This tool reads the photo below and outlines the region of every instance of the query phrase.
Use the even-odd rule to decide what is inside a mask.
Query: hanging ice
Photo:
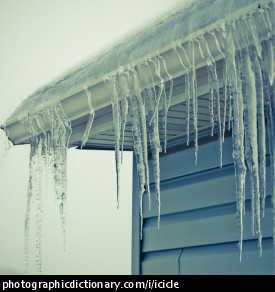
[[[92,107],[91,94],[90,92],[86,87],[85,91],[87,95],[88,101],[88,107],[90,112],[89,114],[89,118],[87,123],[86,128],[83,135],[81,147],[82,149],[85,146],[88,140],[91,129],[95,115],[95,112],[93,106]]]
[[[190,67],[190,63],[188,62],[189,58],[188,57],[185,49],[179,44],[174,49],[175,53],[176,53],[179,59],[179,62],[182,67],[186,73],[184,76],[185,78],[184,83],[185,89],[184,93],[186,101],[186,123],[187,147],[189,144],[190,124],[190,80],[191,80],[190,76],[190,72],[191,68]],[[187,67],[186,65],[185,67],[184,61],[183,63],[184,56],[188,63]],[[182,54],[180,53],[181,51],[182,53]],[[182,55],[183,53],[183,57]]]
[[[158,56],[162,61],[163,65],[166,75],[169,79],[170,84],[169,85],[169,89],[168,96],[166,96],[165,89],[164,90],[164,100],[163,104],[164,118],[164,153],[166,153],[167,141],[167,125],[168,121],[167,120],[168,112],[170,105],[171,100],[173,91],[173,80],[171,76],[167,70],[166,62],[164,58],[160,55]]]
[[[5,126],[4,129],[0,132],[3,133],[3,137],[2,141],[0,141],[2,145],[1,144],[0,152],[1,150],[0,155],[0,168],[1,168],[9,151],[9,150],[11,147],[11,142],[8,138],[8,135],[6,131]],[[3,144],[3,148],[2,146]]]
[[[162,151],[160,143],[159,134],[159,121],[158,114],[156,114],[155,110],[157,106],[157,97],[155,89],[150,87],[150,83],[153,78],[150,68],[149,64],[146,62],[143,66],[144,70],[148,72],[151,78],[145,80],[143,95],[145,100],[148,113],[148,119],[150,122],[148,126],[148,132],[152,153],[153,165],[154,169],[155,187],[155,191],[158,209],[158,229],[160,225],[160,210],[161,206],[160,197],[160,173],[159,156],[159,152]],[[169,97],[168,95],[168,100],[171,98],[170,95],[172,96],[172,90],[170,87]],[[168,109],[169,107],[170,101],[168,101]]]
[[[120,106],[118,93],[117,89],[117,85],[115,77],[111,77],[113,78],[107,78],[107,81],[110,88],[112,100],[112,110],[114,127],[115,137],[115,157],[116,165],[117,185],[117,209],[119,206],[119,202],[120,182],[120,147],[121,127],[121,121]]]
[[[154,115],[154,109],[156,105],[156,101],[153,94],[152,93],[152,89],[148,89],[144,92],[148,107],[148,119],[151,120],[153,116],[153,119],[151,125],[149,125],[149,138],[152,151],[152,155],[154,168],[155,188],[157,202],[158,208],[158,229],[160,226],[160,209],[161,205],[160,196],[160,173],[159,168],[160,170],[159,159],[159,152],[161,152],[160,140],[159,139],[158,117],[158,115]]]
[[[229,27],[227,30],[227,50],[225,58],[225,62],[227,67],[227,76],[228,80],[227,82],[234,97],[232,100],[232,104],[233,122],[232,128],[233,150],[233,156],[235,168],[236,188],[236,195],[237,217],[238,222],[240,229],[240,238],[239,242],[240,258],[240,262],[242,259],[243,231],[243,206],[244,202],[245,182],[246,169],[244,161],[244,136],[243,113],[243,107],[242,94],[240,85],[240,81],[237,75],[237,72],[235,60],[235,46],[231,28]]]
[[[130,95],[130,93],[127,80],[129,75],[128,71],[127,73],[121,74],[119,75],[118,79],[121,95],[121,164],[123,161],[123,156],[124,138],[124,134],[127,121],[128,113],[128,101],[127,99]],[[123,75],[126,74],[126,76]]]
[[[195,163],[197,166],[198,156],[198,108],[197,89],[197,81],[196,76],[195,59],[194,42],[193,40],[188,43],[189,59],[191,69],[190,74],[191,72],[191,86],[190,84],[191,91],[190,89],[192,99],[193,107],[193,120],[195,135],[194,143],[195,145]]]
[[[59,102],[43,112],[32,115],[28,115],[20,120],[28,129],[32,136],[30,143],[31,147],[30,158],[30,173],[28,193],[25,221],[25,272],[28,272],[28,259],[30,220],[31,205],[35,205],[35,220],[36,224],[35,229],[36,263],[36,272],[42,274],[42,250],[41,246],[42,242],[43,212],[43,198],[46,192],[51,189],[55,192],[56,198],[59,204],[59,211],[61,219],[61,225],[64,238],[64,248],[65,246],[66,218],[67,177],[66,169],[67,159],[67,149],[69,140],[71,133],[71,128],[69,120],[64,113]]]
[[[145,187],[148,193],[150,199],[150,191],[149,174],[148,157],[148,153],[147,146],[148,148],[147,137],[146,114],[145,105],[142,98],[141,92],[141,88],[139,79],[137,71],[134,70],[132,74],[133,90],[133,94],[135,95],[137,102],[137,107],[139,116],[141,133],[142,137],[142,151],[145,169]]]
[[[143,196],[145,189],[146,180],[145,173],[145,167],[143,151],[142,136],[140,129],[141,127],[141,123],[140,118],[138,112],[138,106],[137,101],[135,96],[130,96],[128,102],[129,100],[129,116],[132,129],[133,140],[134,144],[134,149],[136,158],[137,170],[139,182],[139,186],[140,208],[140,230],[141,238],[142,238],[143,216]]]

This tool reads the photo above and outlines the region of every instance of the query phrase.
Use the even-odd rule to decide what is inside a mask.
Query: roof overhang
[[[225,23],[233,20],[253,11],[257,10],[259,3],[266,4],[271,1],[257,1],[253,0],[241,1],[214,0],[210,1],[195,1],[185,9],[166,17],[163,21],[157,23],[148,29],[138,33],[121,44],[81,67],[64,76],[58,81],[39,90],[29,97],[23,105],[6,121],[5,126],[9,139],[15,144],[27,144],[32,135],[20,120],[26,114],[31,115],[42,110],[49,105],[45,100],[59,98],[65,114],[70,119],[72,126],[72,133],[69,146],[79,146],[88,120],[89,112],[89,107],[86,89],[91,92],[92,104],[96,112],[94,121],[87,145],[96,148],[113,148],[114,133],[112,132],[113,126],[111,103],[111,92],[105,80],[106,76],[115,76],[126,70],[130,70],[134,67],[159,56],[164,58],[167,68],[161,67],[160,72],[166,82],[170,80],[166,73],[166,68],[174,81],[174,88],[171,103],[171,109],[168,114],[168,139],[183,135],[185,128],[183,119],[184,111],[184,76],[187,72],[180,64],[178,54],[175,49],[179,44],[187,49],[188,41],[204,36],[208,41],[210,51],[217,64],[217,71],[220,88],[223,84],[222,81],[223,53],[213,40],[210,32],[220,27]],[[199,128],[209,127],[209,113],[203,111],[203,107],[207,107],[205,100],[208,93],[208,83],[206,71],[207,60],[202,58],[198,49],[195,53],[195,61],[198,89],[199,106],[202,114],[201,121]],[[128,62],[110,66],[113,70],[109,71],[107,66],[102,70],[97,69],[111,58],[117,58],[117,51],[127,53],[131,50],[131,42],[141,47],[135,49],[147,52],[138,58],[126,58]],[[164,35],[173,33],[166,28],[176,23],[174,19],[186,17],[188,19],[196,17],[197,10],[197,24],[193,24],[192,28],[184,29],[182,34],[178,33],[173,37],[168,37]],[[155,40],[147,39],[154,33],[159,34],[155,37],[162,37],[167,40],[163,47],[153,46]],[[125,149],[132,149],[131,137],[129,135],[129,141],[125,140]],[[203,14],[208,16],[206,25],[202,26],[200,18]],[[152,82],[156,87],[159,83],[159,79],[155,75]],[[140,78],[147,79],[146,69]],[[217,12],[217,16],[213,16],[213,6]],[[44,102],[40,103],[36,101],[38,96]],[[143,44],[144,39],[149,42],[149,46]],[[216,30],[217,35],[223,32]],[[193,15],[187,15],[193,11]],[[139,55],[133,52],[133,56]],[[147,50],[142,47],[146,46]]]

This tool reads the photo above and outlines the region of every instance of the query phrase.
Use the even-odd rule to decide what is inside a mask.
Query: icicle
[[[191,66],[191,76],[190,80],[191,84],[190,88],[191,88],[191,95],[193,103],[193,119],[195,135],[195,141],[194,139],[195,147],[195,165],[197,165],[198,157],[198,110],[197,91],[197,86],[196,73],[195,64],[194,45],[194,41],[190,41],[188,44],[190,64]]]
[[[120,147],[120,143],[121,119],[120,111],[119,100],[117,89],[116,79],[114,78],[110,78],[108,79],[107,79],[109,87],[110,87],[112,98],[112,110],[114,127],[115,137],[115,158],[116,164],[117,184],[117,208],[119,207],[119,203],[120,183],[120,155],[119,151]]]
[[[158,93],[156,106],[154,110],[154,113],[150,121],[149,120],[149,124],[151,124],[153,119],[156,114],[158,114],[158,110],[160,101],[163,93],[164,90],[165,92],[165,83],[161,75],[160,70],[160,62],[158,58],[154,59],[150,59],[149,61],[153,63],[155,71],[154,72],[155,74],[159,79],[160,84],[157,86],[159,86],[159,90]]]
[[[61,219],[61,226],[65,249],[66,214],[66,190],[67,186],[66,171],[66,165],[67,149],[71,133],[71,127],[69,119],[65,115],[60,102],[44,111],[32,115],[28,115],[20,120],[27,128],[31,135],[30,143],[31,147],[30,156],[30,170],[29,185],[25,219],[25,273],[28,273],[29,249],[29,241],[30,219],[31,205],[34,204],[36,208],[35,217],[36,229],[35,227],[36,267],[36,272],[42,274],[42,239],[43,217],[43,199],[44,195],[48,189],[50,184],[56,194],[57,201],[59,202],[59,211]]]
[[[241,82],[237,75],[237,70],[235,60],[235,46],[232,34],[231,27],[229,27],[226,32],[227,34],[226,42],[227,51],[226,49],[225,61],[227,68],[227,72],[228,84],[230,87],[230,91],[234,98],[231,99],[232,105],[233,122],[232,127],[233,153],[233,158],[235,170],[236,190],[236,197],[237,219],[239,226],[240,237],[239,241],[240,261],[242,260],[243,234],[243,213],[244,209],[243,205],[244,203],[245,181],[246,169],[244,161],[244,134],[243,111],[243,106],[242,95]]]
[[[246,23],[246,28],[247,34],[250,39],[250,44],[254,46],[256,50],[258,57],[261,58],[262,51],[262,47],[259,39],[257,29],[254,20],[253,16],[251,14],[247,16],[244,22]]]
[[[127,97],[131,95],[130,94],[127,82],[127,76],[129,76],[129,74],[127,71],[126,76],[124,76],[124,74],[119,75],[118,81],[121,92],[121,164],[123,161],[123,155],[124,139],[125,127],[126,127],[128,112],[128,102]]]
[[[163,64],[164,70],[169,79],[170,83],[169,87],[169,91],[168,96],[166,100],[166,103],[164,115],[164,153],[166,153],[167,139],[167,120],[168,112],[170,105],[171,100],[173,91],[173,80],[170,74],[168,73],[166,63],[164,58],[160,55],[159,54],[159,58],[162,60]]]
[[[136,158],[136,162],[137,170],[139,181],[139,187],[140,209],[140,236],[142,240],[143,228],[143,195],[145,190],[144,187],[146,183],[145,174],[145,168],[143,150],[142,135],[140,130],[141,128],[141,123],[138,112],[138,105],[135,96],[131,96],[128,98],[129,106],[129,117],[132,128],[132,132],[134,145],[134,150]]]
[[[275,110],[274,101],[275,97],[274,92],[274,83],[272,88],[269,83],[270,77],[268,70],[267,63],[270,62],[268,54],[264,54],[265,50],[263,50],[261,66],[262,69],[263,87],[265,103],[265,111],[266,117],[267,133],[269,142],[270,156],[270,162],[271,184],[271,197],[273,208],[273,242],[274,266],[273,271],[275,275]],[[266,43],[264,43],[262,47],[267,48]],[[267,41],[272,43],[272,40]]]
[[[260,64],[258,57],[254,48],[252,48],[251,51],[252,63],[252,67],[255,77],[255,82],[257,98],[257,118],[258,140],[259,162],[259,171],[260,189],[262,208],[262,213],[264,218],[265,212],[266,186],[266,140],[264,108],[264,100],[263,85],[261,69]]]
[[[241,80],[235,74],[234,78],[237,78],[237,84],[236,93],[232,101],[233,103],[232,107],[233,113],[233,141],[234,139],[233,146],[233,155],[235,167],[236,176],[237,198],[236,200],[237,204],[237,211],[239,223],[241,227],[241,236],[239,245],[240,251],[240,262],[242,259],[242,252],[243,230],[243,219],[245,196],[245,180],[246,172],[244,152],[244,134],[243,111],[243,100],[241,88]]]
[[[216,80],[216,68],[215,61],[213,57],[210,52],[207,42],[204,36],[203,35],[200,39],[206,50],[208,56],[206,61],[207,63],[208,78],[209,96],[209,105],[210,117],[211,131],[211,135],[212,137],[214,133],[215,121],[215,111],[214,113],[215,106],[215,102],[217,98],[217,90],[220,88],[215,84]]]
[[[180,65],[182,66],[186,73],[184,76],[185,78],[185,93],[184,93],[186,101],[186,127],[187,143],[186,141],[187,146],[189,145],[190,131],[190,109],[191,89],[191,75],[190,70],[191,72],[190,63],[187,54],[183,46],[179,45],[175,48],[174,49],[179,59]],[[180,52],[178,51],[178,47],[182,51],[188,63],[188,68],[184,65]]]
[[[203,51],[201,47],[201,45],[198,39],[196,38],[193,40],[198,44],[198,48],[202,59],[206,58],[204,56],[204,55]],[[213,32],[214,36],[215,36],[215,35]]]
[[[157,101],[157,96],[156,91],[154,85],[152,88],[153,80],[153,74],[151,70],[151,68],[148,62],[145,62],[142,67],[138,65],[138,75],[140,76],[144,76],[146,77],[142,80],[144,81],[143,88],[145,88],[143,95],[145,101],[148,108],[148,102],[147,98],[150,98],[144,93],[148,90],[150,93],[151,97],[154,101],[154,113]],[[159,167],[159,163],[153,155],[154,173],[155,181],[156,195],[157,199],[158,197],[158,193],[160,181],[159,175],[156,175],[157,173],[159,174],[160,170]],[[149,131],[149,135],[150,145],[151,143],[150,132],[153,127],[154,129],[155,120],[157,120],[157,129],[155,129],[155,131],[159,141],[158,117],[158,114],[154,115],[154,118],[153,115],[148,115],[148,120],[153,122],[151,124],[149,123],[148,127]],[[149,210],[151,210],[151,204],[150,191],[148,194],[148,200]],[[145,71],[149,72],[149,81],[147,77],[146,79],[147,74],[140,69],[146,70]],[[161,147],[160,150],[161,152]]]
[[[59,191],[57,196],[59,203],[61,220],[62,220],[64,239],[65,241],[66,223],[66,215],[67,193],[67,151],[68,145],[72,131],[69,119],[65,114],[61,105],[59,105],[54,108],[55,120],[59,121],[60,125],[58,134],[56,132],[56,137],[59,135],[57,142],[54,153],[59,156],[54,156],[55,162],[54,167],[59,164],[59,169],[60,173],[59,176],[59,182],[60,187],[55,189]]]
[[[220,37],[219,41],[214,33],[216,41],[216,45],[221,53],[223,57],[224,61],[223,68],[223,101],[224,105],[223,112],[223,118],[221,122],[222,129],[221,131],[222,139],[222,143],[224,143],[225,133],[226,127],[226,123],[228,104],[227,106],[228,100],[228,85],[227,68],[225,60],[226,58],[225,54],[226,48],[225,41],[226,43],[226,27],[224,23],[221,27],[221,33],[218,34]]]
[[[272,40],[268,40],[270,41],[265,41],[263,44],[264,49],[264,53],[266,57],[263,59],[265,60],[264,62],[265,70],[267,71],[269,79],[269,82],[271,86],[273,85],[274,77],[274,61],[275,63],[274,56],[274,51],[273,44]]]
[[[150,200],[150,186],[149,173],[148,156],[147,145],[148,147],[147,138],[146,115],[145,106],[143,102],[143,99],[141,95],[141,88],[138,74],[134,69],[132,76],[133,91],[135,95],[137,102],[137,106],[139,117],[141,129],[142,141],[142,148],[143,158],[145,169],[145,187],[148,193],[149,198]]]
[[[151,125],[149,125],[149,138],[152,151],[152,154],[154,169],[155,187],[156,195],[158,210],[158,230],[160,226],[160,210],[161,206],[160,193],[160,170],[159,157],[159,153],[161,150],[160,142],[159,138],[158,119],[158,115],[155,115],[152,121]],[[147,89],[145,92],[147,105],[148,109],[148,117],[149,121],[152,118],[154,111],[156,101],[155,100],[151,89]]]
[[[36,250],[35,257],[35,262],[36,272],[41,275],[42,271],[42,238],[43,216],[43,196],[42,198],[43,190],[43,185],[44,171],[42,163],[43,162],[42,157],[42,135],[39,134],[31,138],[31,153],[32,151],[31,164],[32,168],[31,171],[32,189],[31,189],[35,204],[36,208],[35,217],[35,249]]]
[[[223,94],[224,108],[223,115],[222,132],[222,141],[224,142],[225,133],[226,127],[227,107],[228,94],[227,75],[227,68],[225,64],[224,63],[223,70]]]
[[[222,144],[223,140],[222,135],[222,129],[220,103],[219,85],[218,80],[216,69],[216,65],[215,60],[211,53],[206,39],[205,39],[202,35],[201,40],[206,48],[207,56],[208,54],[207,61],[208,80],[209,92],[209,106],[210,112],[211,132],[211,136],[213,136],[215,123],[215,115],[214,108],[216,108],[217,115],[218,129],[219,144],[220,154],[220,167],[222,167]],[[214,38],[214,40],[218,49],[223,56],[223,54],[221,50],[217,39],[214,33],[215,32],[210,33]]]
[[[255,79],[255,75],[252,68],[251,60],[249,54],[244,54],[244,68],[247,76],[246,83],[247,106],[248,116],[247,115],[248,123],[248,128],[251,145],[252,167],[253,183],[255,191],[255,222],[256,232],[258,236],[258,242],[259,246],[260,256],[262,252],[262,238],[260,222],[260,198],[259,177],[258,154],[257,116],[257,94],[255,84],[256,80]]]
[[[86,87],[85,92],[87,94],[88,102],[89,112],[90,110],[89,118],[87,123],[86,128],[84,132],[82,140],[81,149],[83,148],[88,140],[91,129],[95,115],[95,113],[94,109],[92,105],[91,96],[91,92]]]
[[[223,161],[222,163],[223,157],[222,159],[223,154],[222,149],[223,138],[222,131],[221,110],[220,102],[219,85],[218,77],[217,76],[216,63],[212,55],[210,53],[210,59],[213,63],[210,65],[208,65],[209,71],[208,71],[210,76],[213,92],[215,96],[214,100],[216,100],[216,110],[218,126],[219,147],[220,159],[220,167],[222,167]],[[219,43],[215,34],[215,33],[210,34],[214,37],[215,43],[218,49],[223,56],[224,58],[224,55],[220,48]],[[207,43],[206,41],[206,45],[208,49],[208,51],[210,51]]]
[[[221,48],[219,41],[216,35],[215,31],[210,32],[208,33],[213,36],[215,44],[218,50],[222,56],[223,60],[225,57],[224,52]],[[208,50],[209,52],[209,47]]]
[[[29,185],[28,184],[27,200],[25,214],[25,226],[24,245],[24,274],[26,274],[28,273],[29,265],[29,246],[30,226],[30,222],[31,210],[33,202],[32,182],[32,178],[33,176],[31,171],[32,169],[31,164],[31,162],[29,166],[30,170]]]
[[[0,156],[0,169],[3,166],[5,159],[10,149],[12,144],[11,143],[11,142],[8,137],[7,130],[5,127],[2,129],[1,129],[4,134],[4,139],[3,137],[4,143],[4,148],[1,155]]]
[[[42,271],[42,227],[43,223],[42,206],[42,197],[43,191],[42,189],[43,185],[42,181],[44,177],[43,159],[42,146],[42,140],[43,134],[39,134],[34,121],[36,118],[28,116],[24,117],[21,121],[27,128],[32,135],[30,142],[31,147],[30,154],[30,169],[29,186],[27,202],[25,218],[25,245],[24,249],[25,255],[25,273],[29,272],[28,271],[29,259],[29,240],[30,218],[31,203],[34,201],[36,207],[35,220],[36,225],[35,234],[35,262],[36,272],[41,275]]]

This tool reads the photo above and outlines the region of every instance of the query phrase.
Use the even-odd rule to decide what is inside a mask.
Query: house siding
[[[148,211],[148,196],[144,195],[144,213],[143,240],[133,246],[133,250],[138,256],[133,261],[133,273],[148,274],[273,274],[272,223],[271,184],[269,160],[269,155],[267,155],[267,188],[266,211],[265,217],[261,218],[262,222],[263,246],[263,254],[260,258],[257,239],[251,232],[251,196],[249,178],[248,173],[246,184],[246,200],[245,205],[243,259],[240,264],[238,247],[239,233],[236,217],[236,201],[234,168],[232,156],[232,138],[227,136],[223,148],[223,167],[219,168],[219,146],[217,140],[213,139],[200,140],[198,166],[194,165],[194,147],[184,149],[184,146],[169,149],[168,153],[160,157],[161,171],[161,216],[160,229],[157,228],[157,208],[155,199],[152,194],[152,210]],[[133,218],[133,236],[139,237],[138,200],[133,200],[133,210],[135,210]],[[134,196],[138,198],[137,185],[137,176],[134,172]],[[152,161],[150,161],[150,170],[153,175]],[[154,192],[152,179],[152,193]]]

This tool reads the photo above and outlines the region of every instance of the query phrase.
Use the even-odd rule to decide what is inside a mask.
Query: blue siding
[[[237,255],[237,247],[235,242],[231,243],[221,244],[183,249],[183,252],[180,258],[180,274],[224,274],[222,275],[230,274],[246,275],[253,274],[261,275],[262,274],[272,274],[273,265],[272,260],[273,256],[272,239],[268,238],[263,240],[263,253],[262,257],[259,257],[259,253],[257,249],[257,240],[245,241],[244,246],[243,259],[241,264]]]
[[[244,218],[244,243],[243,262],[239,263],[239,254],[238,247],[239,231],[236,219],[234,168],[232,158],[232,144],[231,137],[227,137],[224,144],[223,153],[224,166],[220,169],[218,155],[219,151],[217,141],[210,141],[200,145],[198,165],[194,166],[194,148],[170,150],[167,154],[160,157],[161,167],[161,223],[159,231],[157,227],[157,211],[156,202],[152,198],[152,210],[148,212],[148,198],[144,195],[144,218],[143,239],[140,245],[140,263],[133,262],[133,266],[139,267],[141,274],[272,274],[273,261],[272,240],[272,213],[270,175],[270,168],[268,163],[266,215],[262,220],[263,246],[263,257],[259,257],[257,238],[251,233],[251,222],[249,176],[247,174],[246,205],[246,214]],[[152,163],[150,161],[151,174],[153,174]],[[137,216],[133,219],[137,222]],[[136,227],[133,233],[137,232]]]

